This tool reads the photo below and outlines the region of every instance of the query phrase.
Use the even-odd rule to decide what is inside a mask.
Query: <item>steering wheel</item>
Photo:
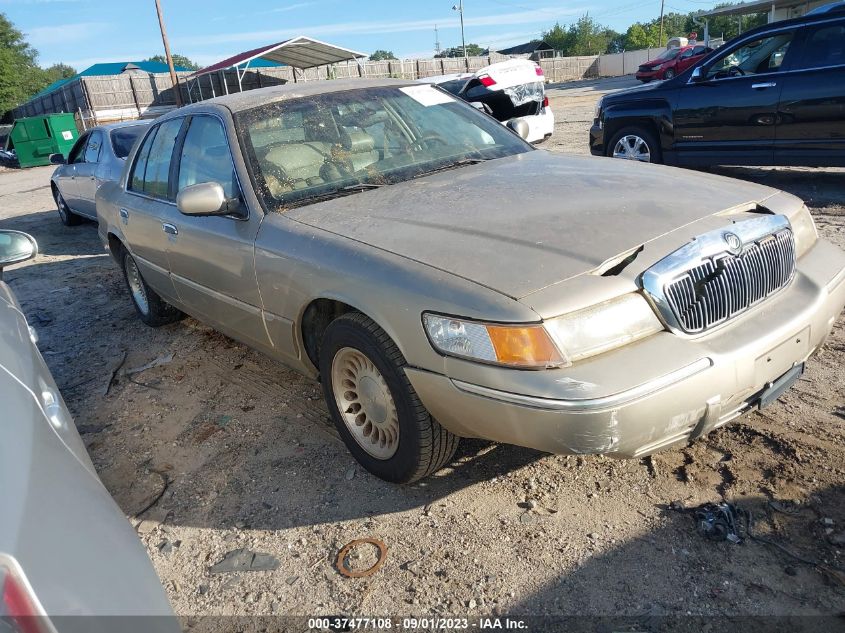
[[[733,65],[728,69],[727,74],[730,77],[744,76],[747,74],[741,67],[737,65]]]
[[[424,135],[415,142],[415,147],[422,149],[430,143],[438,143],[444,146],[448,146],[449,144],[447,140],[443,137],[437,133],[432,132]]]

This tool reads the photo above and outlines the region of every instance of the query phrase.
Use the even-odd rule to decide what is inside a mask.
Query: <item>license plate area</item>
[[[759,408],[762,409],[768,406],[774,402],[796,382],[804,373],[805,366],[803,363],[794,367],[779,378],[768,385],[761,394],[759,401]]]

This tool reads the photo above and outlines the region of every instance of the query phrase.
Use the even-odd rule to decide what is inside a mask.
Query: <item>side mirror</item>
[[[61,165],[66,164],[66,159],[62,154],[58,153],[54,153],[49,155],[49,160],[50,164],[55,165]]]
[[[2,273],[3,267],[28,260],[33,258],[37,255],[38,249],[37,243],[34,238],[27,234],[22,232],[11,230],[0,230],[0,279],[2,279]]]
[[[694,69],[690,78],[690,81],[694,83],[700,83],[706,81],[706,76],[703,71],[701,66],[699,66]]]
[[[524,120],[520,118],[510,119],[507,123],[507,127],[513,131],[523,139],[527,139],[529,135],[530,131],[529,124]]]
[[[219,183],[208,182],[188,186],[178,192],[176,201],[177,209],[183,214],[191,216],[202,216],[225,215],[231,213],[223,188]]]

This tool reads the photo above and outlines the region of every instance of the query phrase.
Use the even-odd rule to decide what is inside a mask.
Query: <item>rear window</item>
[[[114,152],[117,157],[121,159],[126,159],[130,152],[136,140],[143,132],[147,127],[143,125],[124,127],[116,129],[111,132],[111,141]]]

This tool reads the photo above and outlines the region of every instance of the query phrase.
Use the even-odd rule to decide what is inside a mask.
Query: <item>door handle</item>
[[[769,82],[765,83],[752,84],[752,89],[758,90],[762,89],[773,88],[777,86],[777,82]]]
[[[120,217],[124,220],[128,220],[129,216],[129,214],[128,210],[124,208],[119,208],[119,213]]]
[[[170,223],[162,223],[162,230],[169,235],[178,235],[178,230],[176,226]]]

